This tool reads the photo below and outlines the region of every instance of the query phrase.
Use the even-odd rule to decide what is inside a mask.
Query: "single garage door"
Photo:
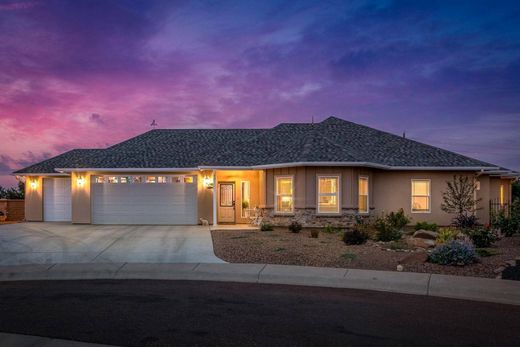
[[[92,219],[92,224],[154,224],[177,225],[190,225],[197,224],[197,184],[195,175],[173,175],[171,176],[93,176],[91,181]]]
[[[43,183],[43,197],[44,205],[43,209],[44,215],[44,221],[71,221],[71,178],[44,178]]]

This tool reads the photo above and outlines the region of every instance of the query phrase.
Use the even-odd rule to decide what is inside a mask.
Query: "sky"
[[[10,172],[74,148],[102,148],[149,130],[151,121],[155,119],[160,128],[216,128],[271,127],[281,122],[317,122],[332,115],[407,137],[512,169],[520,170],[520,1],[277,1],[81,1],[0,0],[0,185],[10,186],[16,183]]]

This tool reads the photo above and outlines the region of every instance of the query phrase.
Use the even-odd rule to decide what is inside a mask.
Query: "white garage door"
[[[43,181],[44,221],[71,221],[71,182],[70,178],[45,178]]]
[[[156,224],[189,225],[197,224],[197,187],[196,176],[189,176],[178,175],[174,176],[93,176],[91,187],[92,191],[92,224]]]

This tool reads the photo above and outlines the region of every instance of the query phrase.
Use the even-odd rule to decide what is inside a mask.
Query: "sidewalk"
[[[212,264],[206,263],[186,264],[116,263],[89,263],[87,264],[45,264],[10,266],[0,266],[0,281],[45,280],[137,279],[166,280],[194,280],[296,285],[359,289],[451,298],[520,305],[520,281],[512,281],[482,278],[453,276],[421,273],[381,271],[367,270],[260,264]]]
[[[69,347],[110,347],[110,345],[96,344],[76,341],[57,339],[36,336],[16,334],[4,333],[0,332],[0,346],[5,347]]]

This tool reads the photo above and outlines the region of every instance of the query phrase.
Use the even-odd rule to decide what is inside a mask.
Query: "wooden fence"
[[[7,216],[7,221],[23,221],[25,218],[25,209],[24,200],[6,199],[0,199],[0,211],[4,212]]]

